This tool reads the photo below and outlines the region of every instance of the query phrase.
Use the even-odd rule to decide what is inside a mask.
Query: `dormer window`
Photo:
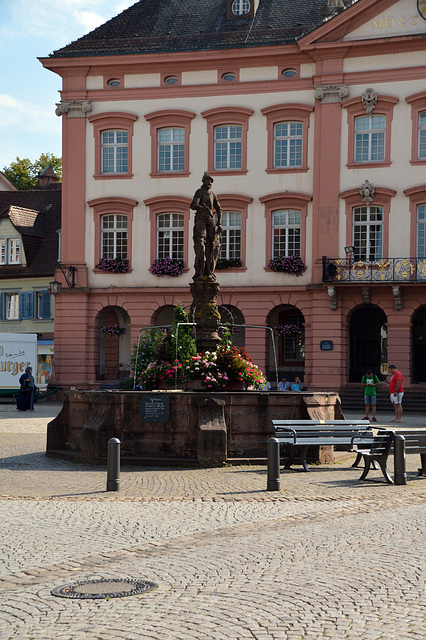
[[[0,265],[13,264],[21,264],[20,255],[20,238],[11,238],[9,239],[0,239]]]
[[[239,16],[246,15],[250,10],[250,1],[248,0],[233,0],[231,8],[232,12],[235,16]]]
[[[255,12],[254,7],[255,3],[258,4],[258,0],[228,0],[227,9],[227,19],[249,18],[253,17]]]

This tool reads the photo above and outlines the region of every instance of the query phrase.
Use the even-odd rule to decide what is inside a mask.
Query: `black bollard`
[[[111,438],[108,442],[107,476],[107,491],[118,491],[120,487],[120,440],[116,438]]]
[[[270,438],[268,441],[267,475],[267,491],[280,491],[280,446],[279,441],[275,438]]]
[[[405,439],[401,434],[396,434],[394,438],[394,485],[406,485],[407,483],[406,471],[405,456]]]

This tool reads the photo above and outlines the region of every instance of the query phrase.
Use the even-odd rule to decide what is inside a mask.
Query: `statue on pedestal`
[[[195,193],[190,208],[196,211],[193,232],[193,237],[195,257],[194,267],[195,271],[193,278],[194,281],[207,277],[212,280],[215,280],[214,272],[220,252],[220,235],[223,230],[221,224],[222,210],[216,196],[212,189],[213,178],[205,172],[202,179],[202,186]],[[217,216],[217,226],[215,222],[214,210]]]
[[[214,272],[220,252],[220,235],[223,230],[221,225],[222,211],[218,200],[212,189],[213,178],[205,172],[202,179],[202,186],[195,193],[191,205],[191,209],[196,211],[193,232],[194,250],[195,254],[193,283],[190,285],[193,301],[191,308],[191,315],[197,324],[196,334],[197,350],[203,353],[207,351],[215,351],[219,341],[218,330],[221,319],[217,303],[217,297],[220,287]],[[217,224],[215,220],[215,211],[217,215]]]

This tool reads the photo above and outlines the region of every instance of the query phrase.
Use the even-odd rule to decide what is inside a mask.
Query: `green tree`
[[[18,157],[8,167],[4,167],[2,171],[8,180],[19,190],[28,190],[37,184],[37,175],[50,165],[61,180],[62,172],[62,160],[51,153],[42,153],[38,159],[33,162],[27,158],[22,159]]]

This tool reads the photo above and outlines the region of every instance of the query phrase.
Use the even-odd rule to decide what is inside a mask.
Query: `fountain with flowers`
[[[230,460],[259,461],[265,457],[267,440],[273,433],[272,420],[309,418],[334,419],[339,416],[340,402],[336,393],[271,393],[261,390],[266,379],[245,350],[232,344],[232,326],[223,326],[217,302],[220,287],[214,272],[220,254],[221,210],[215,194],[211,191],[212,177],[204,174],[202,187],[196,191],[190,208],[195,211],[194,232],[195,271],[191,285],[192,304],[188,315],[181,304],[176,306],[173,326],[169,328],[151,327],[141,330],[132,358],[133,380],[130,388],[113,391],[82,391],[68,392],[61,414],[48,425],[47,454],[71,457],[86,463],[101,463],[106,461],[108,440],[113,436],[121,441],[121,461],[130,464],[182,464],[221,465]],[[297,326],[281,326],[275,331],[279,335],[294,335],[300,331]],[[302,267],[298,264],[279,264],[269,266],[278,270],[290,269],[297,275]],[[127,265],[98,265],[100,269],[126,269]],[[121,328],[113,326],[101,330],[115,334]]]

